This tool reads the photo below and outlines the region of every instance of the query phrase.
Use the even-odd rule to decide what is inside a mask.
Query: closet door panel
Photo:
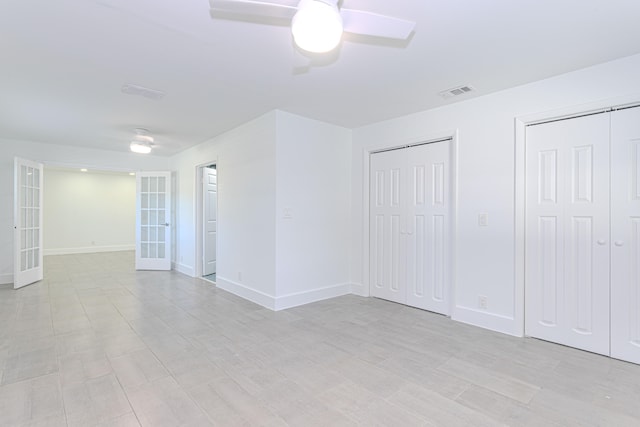
[[[611,260],[612,264],[611,281],[611,356],[636,363],[640,363],[640,107],[613,112],[611,122],[612,183],[611,190],[612,214],[612,239]]]
[[[603,354],[609,354],[609,114],[600,114],[532,126],[527,129],[526,154],[526,229],[525,233],[526,271],[526,333],[531,336]]]
[[[408,247],[407,258],[407,304],[416,307],[443,314],[450,314],[449,277],[448,277],[450,258],[449,252],[451,199],[450,194],[450,141],[445,141],[412,147],[406,150],[408,155],[410,181],[407,214],[409,221],[407,232]]]
[[[370,279],[372,296],[381,298],[405,304],[406,291],[406,205],[408,177],[404,150],[393,150],[391,151],[372,154],[370,158]]]

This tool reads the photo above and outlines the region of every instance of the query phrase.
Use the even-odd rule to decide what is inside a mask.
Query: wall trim
[[[11,284],[13,284],[13,274],[7,273],[9,274],[0,274],[0,285]]]
[[[284,295],[279,297],[275,297],[253,289],[241,284],[217,275],[216,280],[216,287],[226,291],[264,307],[274,311],[278,311],[341,296],[352,294],[352,284],[348,283],[341,284],[295,293]]]
[[[275,311],[286,309],[319,301],[350,294],[352,293],[352,287],[350,283],[345,283],[301,292],[289,294],[275,298]]]
[[[187,275],[191,277],[196,277],[194,273],[194,268],[191,266],[181,263],[172,263],[172,269],[180,273]]]
[[[519,326],[514,321],[513,317],[501,315],[473,308],[461,306],[456,306],[454,310],[451,318],[456,321],[474,326],[517,337],[522,337]]]
[[[351,292],[352,294],[364,297],[368,297],[370,296],[369,292],[369,288],[362,283],[351,283]]]
[[[216,276],[216,287],[267,308],[275,311],[276,301],[274,297],[253,289],[241,284],[220,276]]]
[[[131,244],[129,245],[121,245],[99,246],[80,247],[68,248],[55,248],[43,249],[43,256],[58,255],[83,254],[90,253],[116,252],[121,251],[135,251],[135,244]]]

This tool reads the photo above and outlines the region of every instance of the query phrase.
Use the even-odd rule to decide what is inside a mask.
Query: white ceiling
[[[275,108],[351,128],[477,96],[640,52],[640,1],[630,0],[344,0],[342,5],[417,21],[414,36],[405,44],[383,44],[375,40],[345,41],[337,53],[318,64],[306,67],[305,58],[294,49],[288,27],[211,18],[207,0],[0,0],[0,137],[126,151],[135,127],[149,128],[157,140],[156,154],[168,156],[211,138]],[[167,92],[160,101],[120,93],[123,84],[135,84]],[[437,92],[465,83],[475,87],[477,92],[444,101]]]

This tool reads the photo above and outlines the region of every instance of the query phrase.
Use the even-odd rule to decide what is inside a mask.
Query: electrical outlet
[[[478,297],[478,307],[483,310],[487,310],[488,306],[488,299],[486,296],[480,295]]]
[[[238,272],[237,276],[237,280],[240,281],[242,281],[242,272]]]

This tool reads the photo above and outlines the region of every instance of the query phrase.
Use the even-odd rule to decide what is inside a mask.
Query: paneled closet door
[[[527,129],[526,142],[526,228],[525,232],[526,308],[526,334],[535,337],[602,354],[609,354],[609,177],[609,114],[600,114],[532,126]]]
[[[407,199],[407,213],[408,223],[406,228],[408,248],[407,253],[407,285],[406,304],[442,314],[450,314],[450,306],[447,283],[449,282],[450,208],[450,141],[445,141],[407,148],[408,162],[409,197]]]
[[[406,220],[405,215],[407,192],[407,159],[405,150],[394,150],[372,154],[370,158],[370,273],[371,295],[377,297],[404,304],[406,300]]]
[[[612,185],[611,192],[612,214],[612,238],[611,259],[612,263],[611,284],[611,356],[636,363],[640,363],[640,108],[632,108],[611,113],[611,145]]]

